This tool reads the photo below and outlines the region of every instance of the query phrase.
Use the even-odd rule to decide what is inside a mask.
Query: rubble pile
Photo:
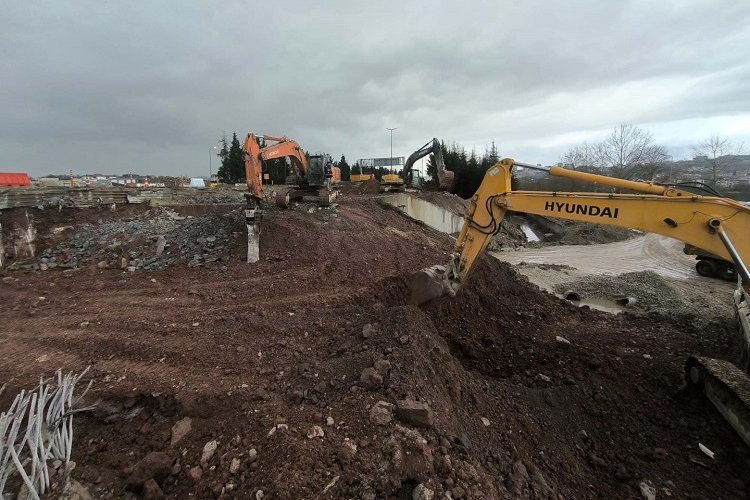
[[[225,213],[200,216],[181,216],[171,208],[160,207],[152,209],[132,217],[97,223],[90,222],[55,229],[62,238],[55,244],[42,248],[35,258],[15,261],[8,266],[9,270],[45,271],[55,269],[72,269],[91,264],[103,269],[108,268],[135,270],[160,270],[177,263],[185,263],[189,268],[226,259],[226,250],[232,240],[239,235],[243,227],[243,217],[240,210],[228,208]]]

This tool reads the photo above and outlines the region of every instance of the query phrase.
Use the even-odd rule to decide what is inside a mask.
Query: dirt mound
[[[342,194],[359,195],[369,195],[378,194],[379,190],[379,183],[376,179],[372,178],[365,181],[359,182],[342,182],[339,188]]]
[[[151,273],[114,273],[88,266],[74,274],[0,272],[0,378],[10,393],[59,368],[79,370],[91,364],[92,399],[102,398],[95,411],[75,417],[74,476],[97,498],[163,492],[167,497],[308,498],[458,498],[639,498],[641,482],[652,484],[662,497],[747,498],[750,453],[707,401],[682,391],[681,366],[687,353],[727,358],[732,352],[732,321],[714,321],[699,328],[683,318],[609,316],[571,305],[539,290],[502,263],[483,259],[455,300],[441,299],[421,309],[404,305],[410,272],[446,260],[451,240],[367,199],[356,198],[324,211],[270,211],[261,238],[261,262],[250,267],[241,261],[244,250],[240,240],[225,248],[226,267],[169,268]],[[717,453],[713,461],[697,450],[698,441]],[[155,455],[164,467],[147,477]]]
[[[454,194],[443,191],[424,191],[414,194],[415,196],[452,212],[458,215],[464,216],[470,203],[469,200],[465,200]]]
[[[625,228],[581,222],[569,221],[558,219],[555,221],[563,226],[563,230],[559,233],[559,239],[556,243],[567,245],[579,245],[600,244],[621,241],[632,238],[637,235],[642,233]]]

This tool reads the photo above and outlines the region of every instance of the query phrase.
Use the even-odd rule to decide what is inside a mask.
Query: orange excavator
[[[256,135],[251,133],[247,135],[244,145],[246,178],[251,194],[257,198],[257,193],[262,193],[262,186],[260,182],[263,161],[279,158],[288,158],[291,163],[291,171],[284,183],[292,187],[275,191],[276,203],[282,207],[287,207],[291,200],[300,200],[304,197],[314,197],[316,201],[326,206],[331,204],[338,192],[333,189],[341,180],[340,169],[334,166],[330,155],[324,154],[310,155],[309,160],[304,151],[296,141],[283,137],[278,137],[266,135]],[[262,147],[260,145],[260,140],[273,143]],[[260,183],[255,186],[255,178]]]
[[[261,202],[265,199],[262,182],[263,161],[279,158],[288,158],[291,163],[291,173],[286,179],[287,187],[275,191],[276,205],[287,208],[291,200],[302,200],[305,196],[314,197],[316,201],[325,206],[331,205],[338,192],[333,188],[341,181],[340,169],[334,166],[330,155],[324,154],[312,155],[308,158],[299,144],[295,141],[287,138],[248,133],[243,146],[244,153],[245,177],[249,192],[245,194],[247,205],[245,215],[248,232],[248,263],[258,262],[259,256],[259,246],[260,222],[262,218]],[[261,141],[272,143],[261,147]]]

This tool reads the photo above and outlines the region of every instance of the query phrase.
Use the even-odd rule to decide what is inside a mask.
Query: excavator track
[[[712,403],[743,440],[750,446],[750,380],[744,372],[728,361],[692,356],[687,361],[685,367],[685,378],[689,386],[702,392]]]

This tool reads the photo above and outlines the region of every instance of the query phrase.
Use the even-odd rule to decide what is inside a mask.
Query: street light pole
[[[390,160],[389,165],[392,169],[393,166],[392,163],[393,159],[392,144],[393,130],[395,130],[398,128],[386,128],[386,130],[390,131]],[[389,168],[389,173],[391,173],[391,171]]]
[[[214,145],[208,149],[209,155],[209,183],[211,182],[212,176],[212,150],[217,148],[218,147]]]

